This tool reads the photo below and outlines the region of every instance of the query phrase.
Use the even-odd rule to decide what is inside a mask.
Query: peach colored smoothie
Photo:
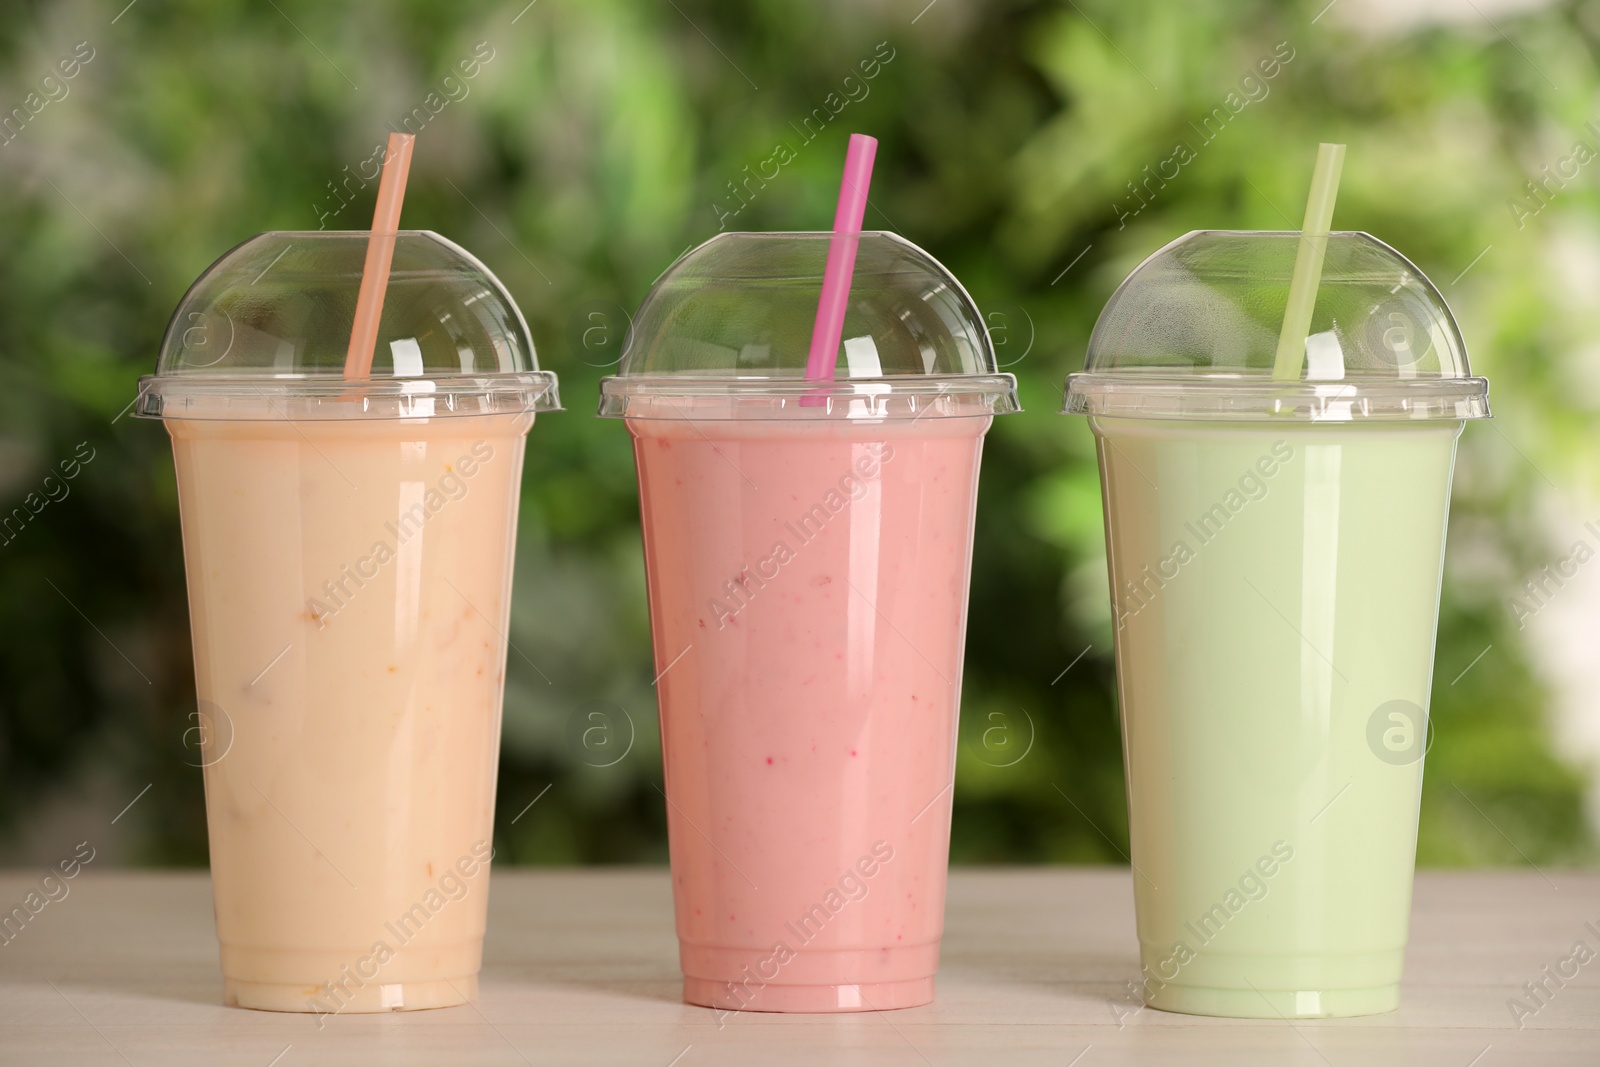
[[[226,1005],[322,1015],[435,1007],[469,1002],[475,994],[484,934],[516,523],[525,438],[536,412],[561,410],[556,377],[539,368],[525,320],[505,287],[465,249],[430,231],[387,233],[399,208],[388,168],[379,200],[390,205],[382,241],[365,231],[268,232],[224,253],[182,296],[162,340],[154,374],[141,379],[134,415],[164,421],[174,451],[192,633],[214,903]]]
[[[979,455],[990,417],[919,420],[778,420],[628,419],[638,466],[658,684],[676,916],[687,1001],[725,1009],[827,1011],[897,1008],[931,1001],[942,929],[952,780]]]
[[[226,1004],[327,1014],[460,1004],[474,995],[484,934],[517,497],[528,418],[487,416],[359,421],[170,421],[182,517],[199,700],[212,709],[205,749],[207,813]]]

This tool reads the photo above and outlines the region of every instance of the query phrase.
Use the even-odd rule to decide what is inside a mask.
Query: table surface
[[[809,1064],[932,1067],[960,1064],[1096,1067],[1119,1064],[1495,1067],[1538,1064],[1600,1064],[1600,957],[1582,966],[1519,1029],[1506,1002],[1571,956],[1579,941],[1600,953],[1600,872],[1424,872],[1418,876],[1402,1008],[1384,1017],[1297,1022],[1208,1019],[1136,1009],[1125,998],[1138,969],[1129,872],[1116,868],[958,869],[951,879],[938,1000],[925,1008],[843,1015],[718,1014],[680,1003],[669,881],[665,869],[496,871],[479,1003],[441,1010],[330,1018],[320,1030],[314,1017],[223,1008],[208,879],[203,872],[84,872],[0,951],[0,1064],[231,1065],[286,1067],[333,1063],[419,1065],[627,1064],[648,1067]],[[39,882],[36,872],[0,873],[0,905],[7,909]]]

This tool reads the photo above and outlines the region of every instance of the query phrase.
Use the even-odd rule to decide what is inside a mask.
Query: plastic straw
[[[815,325],[806,370],[807,379],[814,381],[829,381],[834,378],[853,273],[877,143],[874,137],[852,133],[849,142]]]
[[[1297,380],[1301,377],[1305,355],[1305,348],[1316,300],[1345,152],[1344,144],[1321,143],[1318,148],[1314,172],[1273,369],[1273,378],[1279,380]]]
[[[414,134],[390,133],[378,191],[375,211],[344,370],[344,379],[353,381],[366,380],[370,375],[399,222],[414,142]]]

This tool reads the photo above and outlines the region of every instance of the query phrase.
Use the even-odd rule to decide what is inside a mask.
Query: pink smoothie
[[[952,781],[979,456],[989,417],[893,421],[806,417],[774,420],[628,419],[638,466],[658,686],[674,893],[686,1001],[729,1010],[840,1011],[906,1007],[931,1001],[943,919]]]

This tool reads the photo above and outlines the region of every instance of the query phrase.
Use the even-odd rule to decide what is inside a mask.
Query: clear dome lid
[[[1465,343],[1444,298],[1424,274],[1396,250],[1362,231],[1329,235],[1300,379],[1273,379],[1273,366],[1300,239],[1299,232],[1195,231],[1150,255],[1116,290],[1099,317],[1090,340],[1084,371],[1068,376],[1063,410],[1070,414],[1157,419],[1242,420],[1294,417],[1309,421],[1466,419],[1488,417],[1487,380],[1470,374]]]
[[[607,417],[675,419],[860,418],[979,416],[1019,410],[1014,376],[1001,372],[980,311],[956,278],[925,251],[892,233],[867,232],[860,234],[834,380],[808,381],[805,371],[832,234],[826,233],[728,233],[720,234],[681,257],[658,278],[633,318],[618,373],[603,380],[599,413]]]
[[[141,379],[136,415],[168,419],[371,419],[549,411],[560,408],[555,374],[539,370],[532,340],[522,314],[501,282],[469,252],[431,231],[398,232],[369,377],[351,382],[343,374],[370,235],[367,231],[277,232],[258,234],[225,254],[201,275],[180,301],[163,338],[155,374]]]

